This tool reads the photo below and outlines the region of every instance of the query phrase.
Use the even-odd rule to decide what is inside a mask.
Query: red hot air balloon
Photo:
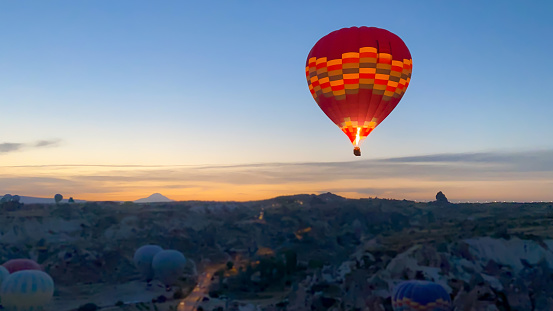
[[[324,113],[347,135],[354,146],[354,154],[360,156],[359,143],[369,135],[375,127],[383,121],[399,103],[409,84],[412,70],[412,58],[406,45],[398,36],[386,30],[373,27],[352,27],[334,31],[320,39],[313,47],[308,55],[306,65],[306,77],[311,94]]]
[[[2,265],[11,273],[24,270],[42,270],[42,268],[39,264],[34,261],[30,259],[11,259],[13,260],[9,260]]]

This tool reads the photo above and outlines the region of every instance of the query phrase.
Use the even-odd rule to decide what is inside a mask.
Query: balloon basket
[[[354,147],[353,154],[356,156],[361,156],[361,152],[360,147]]]

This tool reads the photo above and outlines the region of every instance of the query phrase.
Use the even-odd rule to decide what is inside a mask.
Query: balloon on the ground
[[[412,60],[410,52],[404,42],[396,35],[386,30],[373,27],[351,27],[334,31],[320,39],[313,47],[308,55],[305,70],[308,86],[313,97],[323,111],[348,137],[357,151],[355,155],[360,155],[359,144],[385,119],[398,104],[405,92],[410,82],[412,67]]]
[[[8,270],[3,266],[0,266],[0,287],[3,282],[10,274]]]
[[[41,311],[45,305],[49,303],[52,298],[54,291],[54,283],[51,277],[46,272],[35,270],[22,270],[9,275],[0,287],[0,297],[5,311]]]
[[[39,264],[34,261],[30,259],[13,259],[4,263],[3,266],[11,273],[24,270],[42,270],[42,268]]]
[[[153,279],[154,275],[154,271],[152,265],[153,257],[158,253],[163,250],[160,246],[156,245],[144,245],[137,249],[134,255],[133,259],[134,263],[141,274],[145,280],[149,282]]]
[[[403,282],[396,286],[392,295],[392,306],[394,311],[418,311],[422,310],[427,311],[449,311],[451,308],[451,300],[449,295],[445,289],[440,285],[436,283],[427,281],[412,280]]]
[[[183,273],[185,268],[186,260],[185,256],[180,252],[176,250],[163,250],[155,255],[152,264],[155,274],[156,278],[158,279],[167,286],[174,285],[178,279]]]

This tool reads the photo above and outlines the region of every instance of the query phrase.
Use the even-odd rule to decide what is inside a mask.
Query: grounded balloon
[[[308,55],[306,65],[306,77],[311,94],[319,106],[328,117],[347,135],[354,146],[354,154],[360,156],[359,144],[386,118],[397,105],[404,94],[410,82],[412,67],[412,58],[406,45],[398,36],[386,30],[373,27],[352,27],[334,31],[320,39],[313,47]]]
[[[152,264],[156,277],[163,283],[167,286],[174,285],[178,279],[183,273],[185,268],[186,259],[184,255],[180,252],[175,250],[164,250],[157,253],[154,257]]]
[[[439,284],[427,281],[414,281],[406,281],[397,285],[392,296],[392,306],[394,311],[418,311],[422,310],[427,311],[449,311],[451,308],[451,300],[449,295],[445,289]]]
[[[134,255],[133,259],[136,266],[139,271],[148,283],[153,279],[154,275],[152,264],[153,259],[156,254],[163,250],[160,246],[154,245],[144,245],[137,250]]]
[[[45,305],[49,303],[52,298],[54,291],[54,283],[51,277],[46,272],[35,270],[26,270],[13,273],[3,282],[0,288],[0,297],[5,311],[37,311],[42,310]]]
[[[8,270],[3,266],[0,266],[0,287],[3,282],[10,274]]]
[[[30,259],[13,259],[4,263],[3,266],[11,273],[12,273],[23,270],[42,270],[42,268],[39,264],[34,261]]]

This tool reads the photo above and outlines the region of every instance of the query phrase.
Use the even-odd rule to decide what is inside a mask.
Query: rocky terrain
[[[553,207],[551,203],[524,203],[452,204],[442,200],[426,203],[372,198],[351,200],[328,193],[319,195],[298,195],[251,202],[197,202],[135,203],[98,202],[47,204],[3,204],[0,208],[0,260],[24,257],[37,260],[53,278],[57,288],[51,310],[74,310],[88,302],[101,307],[140,311],[137,302],[154,310],[170,303],[164,310],[177,310],[182,297],[188,296],[204,271],[219,267],[206,285],[204,298],[194,307],[209,310],[391,310],[390,295],[395,284],[405,279],[428,279],[442,284],[450,294],[456,310],[553,310],[553,246],[552,233]],[[172,293],[146,288],[132,262],[134,251],[143,244],[154,244],[181,251],[189,260],[189,265],[177,289]]]

